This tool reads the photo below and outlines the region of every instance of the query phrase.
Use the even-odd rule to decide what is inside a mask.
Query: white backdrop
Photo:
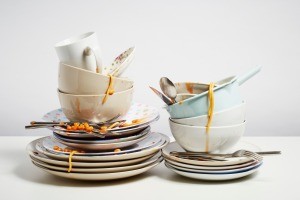
[[[32,120],[38,120],[45,113],[60,106],[56,95],[58,59],[53,47],[55,43],[70,36],[90,31],[96,31],[102,48],[104,63],[109,64],[120,52],[133,45],[137,48],[135,60],[125,75],[135,80],[135,101],[150,104],[161,108],[163,104],[149,89],[149,85],[159,88],[158,81],[161,76],[166,76],[175,81],[195,81],[206,82],[245,72],[252,67],[259,65],[264,67],[260,73],[240,87],[247,105],[247,126],[246,135],[300,135],[299,93],[300,43],[300,1],[281,0],[217,1],[164,1],[160,0],[142,1],[87,0],[83,1],[31,1],[0,0],[0,13],[1,35],[0,39],[1,93],[1,135],[27,135],[50,134],[47,130],[24,131],[24,126]],[[170,134],[167,120],[168,116],[166,111],[161,109],[161,118],[152,129],[166,134]]]

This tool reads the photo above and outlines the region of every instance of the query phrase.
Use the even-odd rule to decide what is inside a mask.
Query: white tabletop
[[[216,199],[220,200],[233,199],[283,199],[287,200],[296,199],[300,199],[300,189],[299,156],[295,155],[300,152],[300,137],[246,137],[242,140],[250,142],[260,147],[264,150],[281,150],[283,155],[265,157],[265,161],[259,172],[250,176],[238,180],[223,182],[207,182],[189,179],[178,175],[168,170],[163,163],[147,172],[141,175],[123,180],[104,182],[86,182],[70,180],[57,177],[46,173],[35,167],[31,162],[25,150],[27,144],[38,137],[0,137],[0,183],[1,199],[28,199],[32,200],[36,199],[43,200],[70,199],[74,200],[95,199],[138,199],[142,200],[149,199],[190,199]]]

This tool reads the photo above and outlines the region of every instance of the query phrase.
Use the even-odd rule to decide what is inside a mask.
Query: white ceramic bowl
[[[202,126],[191,126],[179,124],[170,120],[169,121],[171,131],[174,137],[178,143],[181,147],[188,151],[197,152],[223,152],[229,149],[235,145],[240,139],[244,133],[245,129],[245,122],[238,124],[230,126],[211,127],[208,135],[206,132],[206,127]]]
[[[100,95],[76,95],[68,94],[58,91],[59,100],[63,111],[67,118],[71,121],[91,121],[96,123],[108,120],[115,116],[119,114],[124,115],[129,109],[131,105],[133,94],[133,88],[120,92],[115,93],[112,95],[108,96],[107,101],[102,105],[102,101],[105,95],[104,94]]]
[[[60,62],[59,67],[58,82],[58,86],[59,90],[65,93],[74,94],[86,95],[104,94],[108,88],[109,82],[109,78],[108,76],[96,73],[86,70],[78,68]],[[132,80],[126,78],[122,78],[114,77],[113,88],[115,92],[119,92],[127,90],[132,88],[133,84]]]
[[[227,126],[244,123],[245,119],[246,109],[246,105],[244,101],[243,103],[233,107],[217,112],[213,114],[212,122],[211,126]],[[172,119],[171,120],[177,123],[186,125],[195,126],[206,126],[208,120],[208,116],[206,115],[202,115],[200,116],[188,118]]]

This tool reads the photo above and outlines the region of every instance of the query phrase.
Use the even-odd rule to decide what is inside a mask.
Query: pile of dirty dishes
[[[261,70],[259,68],[255,68],[241,76],[234,76],[215,82],[215,85],[212,89],[211,95],[214,97],[213,103],[209,97],[209,84],[191,83],[175,83],[175,85],[179,98],[176,103],[166,106],[166,110],[169,112],[170,116],[169,122],[172,134],[180,146],[187,151],[198,152],[222,152],[227,150],[234,146],[241,138],[245,131],[245,104],[238,87]],[[214,105],[212,115],[208,115],[212,103]],[[189,97],[183,99],[181,97]]]
[[[127,78],[120,77],[125,70],[130,65],[134,58],[135,51],[134,47],[130,48],[119,55],[113,62],[113,63],[106,67],[103,66],[101,53],[96,34],[97,33],[91,32],[66,39],[56,44],[55,47],[59,60],[58,89],[58,95],[62,110],[66,116],[71,121],[86,121],[98,123],[112,118],[118,115],[122,115],[126,114],[130,107],[132,102],[133,92],[133,81]]]
[[[221,157],[214,157],[219,160],[213,160],[202,158],[197,158],[190,159],[187,157],[179,157],[175,156],[174,152],[185,152],[176,142],[172,142],[162,149],[162,153],[165,160],[165,164],[169,169],[178,174],[190,178],[202,180],[219,181],[230,180],[239,178],[247,176],[257,171],[263,163],[262,159],[257,160],[249,157],[233,157],[227,156],[225,159]],[[247,143],[240,142],[240,144],[230,150],[231,153],[235,152],[238,149],[243,148],[249,148],[253,151],[258,150],[256,146],[247,144]],[[207,153],[202,155],[207,156]]]

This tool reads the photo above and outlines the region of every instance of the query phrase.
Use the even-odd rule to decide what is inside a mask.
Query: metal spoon
[[[168,105],[172,105],[173,103],[169,98],[154,88],[150,86],[149,86],[152,91],[161,99]]]
[[[166,77],[162,77],[160,80],[160,85],[161,89],[165,95],[169,97],[173,102],[174,103],[176,103],[177,91],[175,86],[173,82]]]

